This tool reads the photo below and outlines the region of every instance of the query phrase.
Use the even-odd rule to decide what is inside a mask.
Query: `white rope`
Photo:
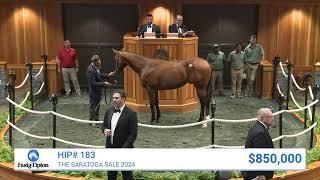
[[[57,116],[67,119],[78,122],[83,123],[94,123],[101,124],[104,122],[102,121],[97,121],[85,120],[71,117],[57,113],[58,112],[51,111],[51,113]]]
[[[29,76],[29,75],[28,73],[25,77],[25,78],[22,83],[18,86],[15,87],[15,89],[21,88],[26,82]]]
[[[277,88],[279,93],[282,97],[286,96],[281,92],[280,86],[279,88],[279,84],[277,84]]]
[[[95,148],[105,148],[105,146],[103,146],[89,145],[85,144],[77,143],[65,140],[51,136],[50,138],[53,140],[54,140],[67,144],[76,146],[80,147]]]
[[[8,116],[7,123],[11,126],[16,130],[20,132],[25,135],[35,138],[42,139],[50,139],[50,136],[39,136],[31,134],[22,130],[13,124],[9,121],[9,114]]]
[[[306,133],[312,129],[318,124],[316,123],[313,124],[313,125],[303,131],[300,132],[295,134],[289,135],[282,135],[271,140],[274,142],[287,137],[296,137],[302,135]]]
[[[28,91],[24,99],[19,105],[22,106],[23,106],[23,105],[27,100],[30,94],[30,91]]]
[[[8,124],[16,130],[25,135],[31,137],[39,139],[49,139],[47,140],[51,139],[54,140],[67,144],[81,147],[94,148],[104,148],[104,146],[100,146],[90,145],[78,143],[73,142],[61,139],[56,137],[50,136],[40,136],[32,134],[29,133],[24,131],[13,124],[9,121],[9,117],[8,115],[7,122]]]
[[[314,100],[314,97],[313,92],[311,86],[308,86],[309,91],[311,99]]]
[[[292,99],[294,103],[298,108],[302,108],[297,102],[294,97],[292,92],[290,90],[290,94]],[[312,116],[311,109],[312,108],[308,107],[308,114],[310,119],[312,119]]]
[[[16,103],[9,98],[8,97],[5,99],[15,106],[25,111],[30,112],[36,114],[49,114],[52,112],[50,111],[37,111],[28,109]]]
[[[40,87],[38,91],[38,92],[37,92],[33,95],[37,95],[41,93],[40,92],[41,92],[43,88],[45,83],[43,82]]]
[[[285,77],[289,77],[288,76],[285,72],[283,68],[283,67],[281,60],[279,64],[282,72]]]
[[[300,91],[304,91],[307,89],[305,88],[301,88],[297,83],[293,74],[291,74],[291,77],[297,89],[302,90]]]
[[[138,123],[138,126],[149,128],[164,129],[170,129],[181,128],[185,128],[190,127],[197,126],[210,122],[214,121],[216,119],[212,118],[214,119],[209,119],[202,121],[194,123],[187,124],[181,125],[165,126],[152,125],[146,124]]]
[[[240,120],[236,120],[212,118],[213,119],[209,119],[199,122],[181,125],[167,126],[161,126],[153,125],[138,123],[138,125],[142,127],[153,128],[162,129],[166,129],[183,128],[196,126],[210,122],[214,121],[223,122],[228,122],[232,123],[245,122],[255,121],[257,118],[244,119]],[[37,114],[48,114],[50,113],[58,116],[63,118],[78,122],[85,123],[96,123],[100,124],[104,122],[102,121],[94,121],[79,119],[60,114],[56,112],[52,111],[37,111],[28,109],[14,102],[8,97],[5,99],[7,100],[11,103],[17,107],[26,111],[29,112]],[[283,110],[273,113],[274,116],[277,115],[287,112],[291,113],[300,111],[310,107],[317,103],[318,103],[319,100],[317,100],[304,107],[302,107],[298,109],[287,110]]]
[[[43,69],[43,67],[42,65],[38,73],[34,76],[33,77],[35,78],[40,75]]]
[[[304,107],[297,109],[288,110],[284,110],[284,111],[289,113],[298,112],[308,108],[316,104],[316,102],[317,104],[319,100],[316,100],[314,101],[308,105]]]
[[[307,129],[305,129],[305,130],[295,134],[287,135],[282,135],[272,139],[273,142],[275,142],[279,140],[287,137],[291,138],[292,137],[296,137],[302,135],[306,133],[312,129],[318,124],[316,123],[315,123]],[[232,149],[238,149],[245,148],[245,146],[228,146],[213,144],[214,145],[210,145],[198,148],[200,149],[213,148],[213,147],[217,148]]]
[[[221,119],[215,118],[215,121],[219,122],[232,123],[248,122],[255,121],[258,119],[256,118],[245,119],[237,120],[225,119]]]
[[[273,116],[279,115],[286,112],[284,111],[286,110],[280,110],[282,111],[278,111],[274,113],[273,112]]]

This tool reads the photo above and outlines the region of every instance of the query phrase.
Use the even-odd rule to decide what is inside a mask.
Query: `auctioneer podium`
[[[198,56],[198,37],[182,38],[142,38],[136,37],[128,32],[124,37],[124,46],[125,50],[131,52],[145,56],[151,58],[155,57],[155,53],[160,52],[165,52],[168,56],[168,61],[177,61],[188,58]],[[161,112],[185,112],[195,110],[197,107],[197,97],[195,88],[189,83],[177,89],[169,90],[162,90],[158,92],[159,102]],[[139,77],[128,65],[124,71],[124,88],[127,94],[127,98],[126,103],[129,107],[138,112],[149,112],[150,110],[148,97],[147,93],[141,85]]]

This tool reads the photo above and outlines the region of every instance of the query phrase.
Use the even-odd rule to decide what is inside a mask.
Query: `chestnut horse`
[[[166,90],[179,88],[187,83],[193,84],[196,89],[201,105],[201,109],[200,116],[198,121],[202,121],[204,118],[204,106],[206,109],[206,115],[209,115],[209,108],[210,100],[212,95],[211,84],[211,68],[207,61],[201,58],[195,57],[183,60],[175,61],[167,61],[163,60],[144,57],[136,54],[124,51],[120,51],[112,50],[115,54],[116,68],[114,72],[116,74],[120,71],[122,71],[125,66],[129,66],[139,75],[141,82],[142,86],[144,87],[148,94],[150,105],[151,113],[152,111],[151,124],[155,119],[155,114],[154,107],[157,111],[157,115],[156,122],[159,122],[160,114],[158,95],[158,90]]]

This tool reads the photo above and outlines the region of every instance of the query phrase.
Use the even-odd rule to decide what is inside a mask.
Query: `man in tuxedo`
[[[99,56],[97,55],[93,55],[91,59],[91,64],[88,66],[87,71],[87,75],[89,91],[90,105],[89,110],[90,116],[90,120],[94,121],[98,121],[99,119],[99,110],[102,93],[101,87],[112,85],[106,81],[103,80],[110,77],[114,75],[114,72],[108,73],[110,74],[105,74],[101,72],[101,61]],[[97,127],[96,124],[92,123],[92,127]]]
[[[262,108],[258,110],[257,123],[249,130],[246,141],[245,146],[245,148],[274,148],[273,142],[271,137],[268,131],[269,127],[272,125],[273,119],[273,115],[271,109],[267,108]],[[251,180],[255,178],[260,178],[263,176],[267,179],[272,179],[274,172],[275,171],[243,171],[242,174],[245,180]]]
[[[183,23],[183,16],[178,14],[176,17],[176,19],[175,24],[170,25],[169,28],[169,33],[178,33],[179,35],[179,37],[184,37],[186,36],[187,28]]]
[[[140,26],[139,27],[138,29],[139,37],[144,37],[144,33],[147,32],[155,32],[155,33],[158,37],[161,34],[160,27],[155,24],[153,24],[153,18],[152,14],[147,14],[146,17],[146,22],[148,23]]]
[[[101,128],[103,133],[106,137],[106,148],[133,148],[134,141],[136,140],[138,127],[137,121],[137,117],[136,112],[133,111],[125,105],[126,93],[122,90],[118,90],[113,93],[113,106],[106,111],[102,128]],[[122,171],[122,176],[124,180],[129,180],[133,179],[132,175],[132,171]],[[116,171],[108,171],[108,180],[116,180],[118,172]]]

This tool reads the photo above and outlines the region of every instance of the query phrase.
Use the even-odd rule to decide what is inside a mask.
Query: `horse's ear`
[[[115,54],[119,54],[119,51],[118,51],[114,49],[112,49]]]

